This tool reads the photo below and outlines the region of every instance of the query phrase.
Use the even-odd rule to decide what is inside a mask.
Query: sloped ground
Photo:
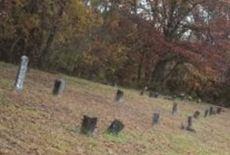
[[[230,110],[225,108],[225,112],[220,115],[211,116],[207,118],[203,118],[203,111],[211,105],[194,103],[182,101],[176,101],[179,105],[179,113],[176,117],[171,115],[172,101],[161,98],[157,99],[152,99],[146,96],[140,96],[138,91],[125,89],[125,104],[118,104],[113,101],[116,89],[112,87],[91,82],[84,80],[63,75],[46,73],[40,71],[34,70],[29,71],[25,85],[25,89],[23,93],[19,94],[13,91],[13,84],[17,71],[17,67],[8,64],[0,63],[0,154],[25,155],[23,154],[34,155],[45,154],[52,155],[64,154],[83,155],[106,155],[113,154],[121,155],[125,154],[136,155],[180,155],[201,155],[205,154],[230,155]],[[98,117],[99,119],[97,131],[93,137],[88,137],[80,134],[79,131],[81,120],[84,114]],[[202,115],[200,119],[194,121],[194,127],[197,132],[193,133],[180,129],[181,123],[186,121],[188,115],[193,114],[196,110],[200,110]],[[105,131],[110,124],[115,119],[121,119],[125,125],[125,129],[120,135],[116,137],[106,134]],[[67,87],[63,95],[58,97],[52,96],[52,91],[53,83],[56,78],[64,78],[67,82]],[[152,127],[151,122],[152,115],[155,110],[160,110],[161,114],[161,121],[158,126]]]

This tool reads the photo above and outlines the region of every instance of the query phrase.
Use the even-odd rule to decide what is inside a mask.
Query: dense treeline
[[[193,0],[189,1],[177,0],[88,0],[0,0],[0,60],[15,63],[19,61],[20,56],[24,54],[29,56],[30,60],[30,65],[41,69],[61,71],[73,75],[110,84],[116,84],[138,88],[141,88],[147,85],[151,89],[167,94],[179,94],[184,93],[198,99],[199,98],[218,104],[222,103],[229,104],[230,80],[230,25],[229,21],[230,13],[230,5],[228,1],[218,0]]]

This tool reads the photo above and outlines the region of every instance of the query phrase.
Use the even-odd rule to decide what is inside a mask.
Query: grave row
[[[81,126],[81,132],[82,134],[91,135],[93,134],[96,128],[98,119],[97,117],[91,117],[84,115]],[[110,134],[117,135],[123,130],[124,126],[124,124],[119,120],[115,119],[108,128],[106,132]]]
[[[15,87],[16,91],[22,91],[28,68],[29,59],[25,56],[21,56],[21,63],[18,70],[17,76],[15,82]],[[94,117],[92,118],[85,115],[83,118],[81,126],[81,133],[88,135],[91,135],[95,130],[97,124],[98,118]],[[119,120],[115,119],[111,124],[107,130],[107,132],[116,135],[123,130],[124,126],[124,124]],[[62,94],[66,86],[66,84],[65,80],[61,79],[57,79],[54,83],[53,91],[53,95],[57,96],[58,95]],[[190,131],[195,131],[195,129],[193,129],[193,118],[198,119],[200,115],[200,111],[195,111],[193,115],[194,116],[188,116],[187,122],[187,126],[183,126],[183,122],[181,128]],[[217,107],[215,110],[214,107],[210,107],[210,108],[205,110],[204,113],[204,118],[205,118],[212,115],[219,114],[223,111],[221,107]],[[116,93],[115,100],[116,102],[121,103],[124,101],[124,93],[122,90],[118,89]],[[154,112],[153,115],[152,120],[152,124],[155,125],[159,124],[160,118],[160,112]],[[178,105],[177,103],[173,103],[172,110],[172,115],[176,115],[178,112]],[[156,99],[159,95],[158,93],[150,92],[150,97],[156,97]],[[146,87],[140,92],[142,96],[147,89],[147,87]]]

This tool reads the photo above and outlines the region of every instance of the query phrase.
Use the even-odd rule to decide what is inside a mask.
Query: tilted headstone
[[[204,117],[207,117],[209,113],[209,109],[206,109],[204,113]]]
[[[214,114],[214,110],[213,107],[210,107],[209,111],[209,115],[213,115]]]
[[[221,106],[220,108],[219,106],[217,109],[217,114],[221,114],[222,110]]]
[[[193,115],[194,118],[197,119],[199,118],[200,114],[200,112],[199,111],[195,111],[195,113]]]
[[[188,119],[188,123],[186,129],[187,130],[192,132],[196,132],[195,131],[192,126],[193,121],[193,117],[191,116],[189,116]]]
[[[88,135],[92,135],[96,128],[97,122],[97,118],[95,117],[92,118],[85,115],[84,116],[82,121],[81,132],[82,133]]]
[[[153,115],[152,124],[154,125],[159,124],[160,118],[160,113],[154,113]]]
[[[58,80],[55,80],[53,91],[53,95],[58,95],[62,93],[63,93],[63,92],[65,88],[66,83],[65,80],[61,79],[56,79]]]
[[[121,121],[117,120],[114,120],[111,124],[107,130],[108,133],[112,134],[117,135],[123,130],[124,126],[124,125]]]
[[[21,61],[18,71],[15,83],[15,89],[18,91],[22,91],[24,87],[24,83],[26,76],[26,75],[28,68],[29,58],[26,56],[22,56],[21,59]]]
[[[173,103],[172,111],[172,115],[176,115],[178,111],[178,104],[177,103]]]
[[[118,102],[122,102],[124,99],[123,100],[124,96],[124,92],[118,89],[116,94],[115,101]]]

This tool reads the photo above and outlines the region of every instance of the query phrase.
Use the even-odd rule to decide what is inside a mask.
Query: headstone
[[[204,113],[204,117],[206,118],[207,117],[209,113],[209,109],[206,109]]]
[[[195,131],[192,127],[193,120],[191,119],[194,117],[190,116],[188,118],[188,123],[186,129],[187,130],[192,132],[196,132]]]
[[[188,96],[187,98],[190,102],[191,100],[192,102],[193,98],[192,96]]]
[[[20,67],[19,68],[16,79],[15,84],[15,89],[18,91],[22,91],[24,87],[24,83],[26,76],[26,75],[28,68],[29,58],[26,56],[22,56],[21,59]]]
[[[217,109],[213,109],[213,113],[211,114],[216,115],[217,113]]]
[[[157,92],[155,92],[154,95],[155,98],[157,98],[161,95]]]
[[[172,115],[173,115],[177,114],[178,110],[178,104],[177,103],[173,103],[172,111]]]
[[[185,128],[185,126],[183,122],[181,124],[181,129],[184,130]]]
[[[200,115],[200,112],[199,111],[195,111],[194,115],[192,116],[196,119],[198,119]]]
[[[92,118],[85,115],[84,116],[82,121],[81,132],[82,133],[88,135],[92,135],[96,128],[97,122],[97,118],[95,117]]]
[[[152,97],[157,98],[158,98],[160,94],[157,92],[150,91],[149,93],[149,97],[152,98]]]
[[[185,98],[185,93],[181,93],[180,95],[179,93],[179,98],[182,100],[186,99]]]
[[[221,114],[222,110],[221,106],[220,108],[219,106],[217,109],[217,114]]]
[[[214,111],[213,107],[210,107],[209,111],[209,115],[213,115]]]
[[[59,79],[55,80],[53,91],[53,95],[60,95],[62,92],[63,94],[63,92],[65,88],[66,83],[65,82],[63,79]]]
[[[123,100],[124,94],[124,92],[118,89],[116,94],[115,101],[120,102],[124,101]]]
[[[198,98],[197,103],[201,103],[202,101],[203,100],[199,99]]]
[[[149,97],[153,97],[154,96],[154,92],[153,91],[149,91]]]
[[[145,91],[149,90],[148,89],[148,87],[146,86],[141,90],[140,95],[144,95]]]
[[[124,125],[121,121],[117,120],[114,120],[111,124],[107,130],[107,132],[111,134],[118,135],[120,131],[121,133],[122,129],[123,131]]]
[[[153,116],[153,120],[152,121],[153,125],[159,124],[160,118],[160,113],[154,113]]]

